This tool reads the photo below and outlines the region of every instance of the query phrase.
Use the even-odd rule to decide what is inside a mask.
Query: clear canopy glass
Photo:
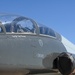
[[[5,26],[6,32],[23,32],[21,33],[26,32],[30,32],[34,33],[34,26],[31,20],[27,18],[22,16],[8,15],[0,15],[0,22]]]
[[[29,18],[21,16],[15,15],[1,14],[0,17],[0,23],[2,23],[2,24],[5,28],[6,32],[20,33],[26,33],[26,32],[30,33],[28,32],[32,33],[36,33],[36,29],[39,34],[47,35],[55,37],[55,33],[52,29],[47,27],[43,25],[38,23],[38,24],[33,20]],[[34,22],[35,22],[35,23],[34,24]],[[37,27],[38,27],[38,28],[37,29]],[[1,31],[1,30],[0,29],[0,31]]]

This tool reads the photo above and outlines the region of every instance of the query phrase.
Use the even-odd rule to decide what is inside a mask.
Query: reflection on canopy
[[[55,37],[55,33],[52,29],[45,26],[41,24],[39,24],[39,28],[40,34],[48,35],[51,36]]]
[[[0,16],[0,19],[3,25],[5,26],[6,32],[30,32],[34,33],[34,29],[33,26],[34,28],[33,24],[30,19],[20,16],[16,16],[6,15],[2,15],[4,16]]]
[[[36,22],[31,19],[21,16],[7,15],[0,15],[0,20],[4,26],[6,30],[6,32],[10,32],[19,33],[27,33],[25,32],[35,33],[37,29],[38,33],[39,32],[41,33],[39,34],[47,35],[55,37],[55,33],[52,29],[40,24],[35,24]],[[34,22],[35,22],[35,23],[34,24]],[[38,27],[39,28],[37,28],[37,27]]]

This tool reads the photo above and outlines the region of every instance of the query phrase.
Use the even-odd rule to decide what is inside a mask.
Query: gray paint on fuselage
[[[47,64],[45,64],[45,58],[47,61],[46,57],[51,54],[55,52],[56,53],[61,53],[62,51],[65,52],[66,50],[62,43],[58,40],[54,38],[50,37],[46,37],[45,35],[45,37],[40,35],[39,36],[31,34],[13,34],[15,33],[10,34],[0,35],[0,52],[1,50],[0,55],[0,64],[3,65],[8,65],[8,67],[16,67],[31,68],[47,68],[48,65],[50,69],[51,67],[52,69],[53,61],[52,62],[46,61]],[[55,56],[51,57],[53,58],[49,57],[50,60],[54,60],[57,55]],[[40,46],[39,41],[40,40],[41,40],[43,44],[44,45]]]

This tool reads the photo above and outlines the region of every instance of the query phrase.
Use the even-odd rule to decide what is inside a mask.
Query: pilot
[[[14,27],[15,26],[11,25],[11,29],[10,29],[13,34],[14,31]]]
[[[2,22],[0,20],[0,25],[2,25]]]
[[[19,23],[18,25],[17,23],[17,32],[22,32],[20,33],[24,32],[24,31]]]
[[[0,33],[4,32],[3,31],[2,27],[0,27]],[[2,22],[0,20],[0,25],[2,25]]]

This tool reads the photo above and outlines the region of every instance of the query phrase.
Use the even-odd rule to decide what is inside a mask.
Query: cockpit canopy
[[[52,29],[45,26],[41,24],[38,25],[40,34],[47,35],[55,37],[56,36],[55,33]]]
[[[47,27],[43,25],[38,23],[38,24],[33,20],[29,18],[21,16],[15,15],[17,16],[13,15],[9,15],[5,14],[2,15],[1,13],[0,18],[0,24],[1,22],[4,27],[5,27],[6,33],[10,32],[8,33],[27,33],[25,32],[30,33],[36,33],[40,34],[47,35],[51,36],[56,37],[55,33],[52,29]],[[0,29],[0,33],[1,32],[4,30]]]
[[[0,15],[0,20],[5,27],[7,33],[8,32],[12,32],[19,33],[17,32],[21,33],[26,32],[30,32],[34,33],[34,28],[33,30],[34,26],[30,19],[20,16],[8,15],[2,15],[1,17]]]

